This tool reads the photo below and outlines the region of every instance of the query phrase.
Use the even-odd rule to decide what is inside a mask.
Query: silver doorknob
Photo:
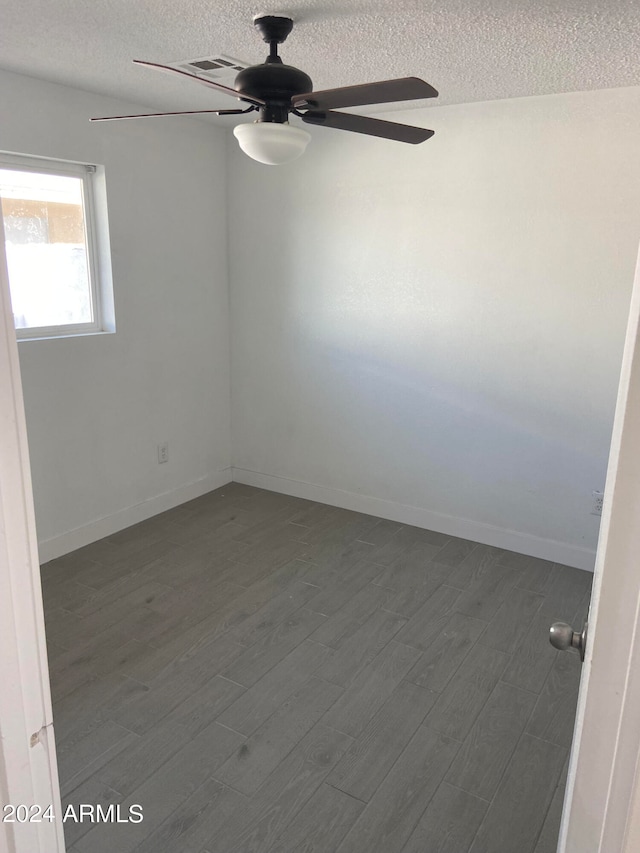
[[[586,621],[581,632],[574,631],[572,627],[566,623],[558,622],[551,625],[549,638],[551,645],[560,650],[566,650],[570,648],[574,648],[578,650],[582,661],[584,661],[588,626]]]

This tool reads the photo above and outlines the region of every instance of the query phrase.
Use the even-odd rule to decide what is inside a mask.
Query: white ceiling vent
[[[206,79],[217,81],[232,81],[239,72],[245,68],[249,67],[250,63],[222,54],[218,55],[180,61],[166,64],[172,67]]]

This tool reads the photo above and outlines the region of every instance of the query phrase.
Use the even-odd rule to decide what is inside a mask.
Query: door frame
[[[4,243],[0,239],[0,650],[0,795],[3,817],[5,805],[39,806],[43,811],[50,805],[53,821],[31,810],[30,820],[10,823],[0,820],[0,849],[17,853],[64,853],[65,849],[53,726],[43,607],[25,417],[17,345],[10,300]]]
[[[640,850],[640,439],[640,255],[632,295],[616,407],[597,554],[585,660],[581,682],[558,853],[629,853]]]

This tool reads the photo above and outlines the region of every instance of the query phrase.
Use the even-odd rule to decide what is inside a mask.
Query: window
[[[0,154],[0,191],[8,272],[15,327],[18,338],[43,338],[115,331],[103,170],[96,166],[5,154]]]

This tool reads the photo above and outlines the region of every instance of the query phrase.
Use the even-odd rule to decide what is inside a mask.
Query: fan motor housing
[[[312,80],[304,71],[277,61],[268,61],[262,64],[243,69],[236,77],[234,87],[238,92],[262,99],[268,103],[266,107],[261,109],[261,121],[287,121],[288,113],[291,107],[291,96],[312,92]]]

